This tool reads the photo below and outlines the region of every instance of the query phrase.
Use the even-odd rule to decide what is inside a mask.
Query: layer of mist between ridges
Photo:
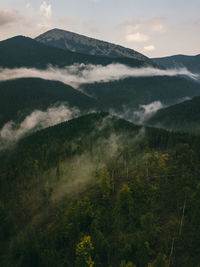
[[[24,136],[36,131],[76,117],[82,114],[94,112],[96,110],[107,110],[111,113],[136,123],[142,124],[158,110],[172,103],[176,103],[184,100],[189,95],[199,93],[198,84],[186,79],[175,77],[151,77],[154,82],[150,91],[148,80],[136,78],[129,83],[130,78],[117,83],[97,83],[92,85],[92,93],[100,86],[99,94],[105,93],[105,99],[96,100],[97,96],[91,98],[81,92],[59,82],[32,78],[20,79],[2,82],[0,84],[1,99],[0,102],[1,119],[0,117],[1,127],[0,136],[1,150],[6,148],[15,143]],[[172,79],[172,83],[167,90],[160,88],[161,82],[166,86],[165,80],[168,78]],[[149,100],[148,96],[153,101],[146,104],[139,104],[143,101],[144,103]],[[177,92],[174,91],[172,85],[177,84]],[[137,82],[135,90],[131,87]],[[196,91],[192,84],[197,86]],[[182,99],[178,98],[182,93]],[[158,97],[164,101],[157,100]],[[181,85],[183,90],[180,92]],[[116,99],[118,100],[117,106]],[[183,79],[185,82],[183,85]],[[107,86],[111,84],[111,87]]]
[[[103,65],[85,64],[75,64],[61,68],[56,67],[49,65],[45,70],[41,70],[34,68],[16,68],[12,69],[8,68],[4,68],[0,69],[0,80],[3,81],[15,79],[20,78],[40,78],[50,80],[56,80],[64,83],[78,89],[81,85],[86,84],[90,84],[102,82],[109,82],[122,80],[131,77],[135,78],[148,77],[162,77],[166,76],[169,77],[184,76],[195,81],[197,80],[199,75],[191,72],[184,68],[180,69],[175,69],[165,70],[149,67],[132,68],[123,64],[111,64],[104,66]]]
[[[2,125],[10,120],[23,119],[36,109],[43,110],[58,103],[67,102],[70,107],[74,106],[82,110],[100,109],[107,110],[121,111],[126,114],[137,111],[140,105],[146,105],[156,101],[160,101],[165,105],[169,105],[175,103],[181,98],[194,96],[200,94],[200,85],[191,79],[186,79],[176,75],[182,73],[193,75],[185,70],[161,70],[150,68],[139,68],[141,69],[130,68],[124,65],[116,64],[109,65],[105,67],[100,65],[73,65],[63,69],[51,67],[49,69],[41,71],[36,69],[20,68],[22,69],[1,69],[0,76],[2,80],[9,80],[0,83],[1,100],[0,113],[0,123]],[[37,76],[44,79],[34,78],[21,78],[19,77],[33,77]],[[68,85],[68,83],[79,88],[76,90]],[[128,76],[134,76],[134,78],[125,78]],[[60,82],[53,81],[58,79]],[[89,82],[91,84],[83,84]]]

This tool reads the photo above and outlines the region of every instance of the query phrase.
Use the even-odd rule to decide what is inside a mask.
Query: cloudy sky
[[[52,28],[59,28],[75,32],[103,40],[116,43],[136,50],[150,57],[166,56],[176,54],[187,54],[191,55],[200,54],[200,0],[44,0],[0,0],[0,41],[15,35],[24,35],[34,37]]]

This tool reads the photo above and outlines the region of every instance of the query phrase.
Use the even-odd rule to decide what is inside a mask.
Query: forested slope
[[[151,128],[143,128],[104,113],[97,113],[75,119],[38,132],[20,141],[19,144],[1,153],[0,168],[1,197],[0,214],[1,221],[0,244],[2,266],[102,266],[155,266],[199,266],[199,196],[200,138],[184,134],[168,132]]]
[[[154,101],[160,101],[164,104],[170,104],[175,103],[181,99],[185,97],[190,97],[200,95],[200,86],[197,82],[190,80],[184,78],[179,76],[174,77],[162,76],[160,77],[156,76],[151,77],[144,77],[128,78],[118,81],[97,83],[91,84],[82,85],[83,90],[88,94],[95,97],[100,103],[101,101],[103,107],[108,109],[112,108],[116,110],[122,110],[125,106],[125,110],[129,107],[137,107],[140,105],[148,104]]]
[[[185,55],[175,55],[173,56],[166,57],[160,58],[154,58],[153,60],[158,64],[167,68],[179,68],[184,67],[191,71],[195,73],[200,73],[200,55],[191,56]]]
[[[154,116],[147,121],[147,123],[153,126],[158,127],[165,128],[170,130],[179,131],[190,132],[188,133],[199,134],[200,132],[200,97],[194,97],[193,99],[185,101],[181,103],[174,105],[168,107],[158,111]]]
[[[82,111],[86,111],[94,109],[98,109],[100,105],[94,98],[89,97],[77,90],[76,90],[70,86],[57,81],[53,81],[40,79],[36,78],[25,78],[23,79],[18,79],[0,82],[0,126],[11,120],[17,121],[15,120],[21,121],[28,115],[32,112],[36,110],[45,110],[50,107],[54,105],[65,104],[69,107],[75,107]]]

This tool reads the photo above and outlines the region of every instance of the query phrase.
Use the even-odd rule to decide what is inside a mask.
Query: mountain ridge
[[[48,31],[36,37],[35,40],[42,42],[51,46],[62,48],[62,49],[76,52],[80,52],[86,54],[91,55],[108,56],[112,58],[121,57],[126,57],[150,62],[151,60],[147,57],[140,53],[132,49],[123,47],[123,46],[108,42],[108,41],[99,40],[95,38],[87,37],[87,36],[68,31],[59,29],[55,28]]]
[[[46,80],[38,78],[22,78],[18,79],[0,82],[0,93],[1,97],[0,102],[0,127],[7,122],[11,120],[18,121],[22,121],[28,115],[35,110],[39,110],[43,111],[52,106],[58,104],[67,103],[67,106],[73,108],[73,107],[77,108],[81,111],[87,111],[91,109],[98,109],[99,104],[96,100],[69,86],[58,81],[54,81]]]
[[[165,57],[152,58],[152,60],[159,65],[160,65],[167,68],[176,68],[185,67],[189,70],[193,72],[197,72],[200,73],[200,54],[194,55],[194,56],[178,54],[178,55],[169,56]]]
[[[199,134],[200,132],[200,97],[198,96],[197,96],[193,98],[177,104],[164,108],[160,110],[152,117],[147,121],[147,124],[152,126],[155,127],[164,128],[169,130],[180,131],[189,133],[194,134]]]
[[[4,40],[0,42],[0,66],[8,68],[21,67],[33,67],[37,68],[42,69],[46,68],[49,64],[60,67],[64,67],[78,63],[90,64],[99,65],[106,65],[114,63],[119,63],[134,67],[138,67],[147,65],[153,66],[157,65],[152,61],[145,62],[137,59],[129,58],[111,58],[104,56],[99,56],[82,54],[76,52],[66,51],[60,48],[52,47],[44,44],[28,37],[22,36],[16,36],[11,38]]]

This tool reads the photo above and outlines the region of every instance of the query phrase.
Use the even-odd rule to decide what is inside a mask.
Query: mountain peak
[[[14,36],[5,40],[0,41],[0,43],[4,42],[8,42],[18,40],[16,41],[27,40],[32,40],[32,41],[34,40],[26,36],[21,35],[17,35],[15,36]]]
[[[150,59],[142,54],[132,49],[126,48],[122,46],[111,43],[93,38],[89,37],[79,34],[64,30],[59,29],[55,28],[42,34],[35,38],[36,40],[45,44],[51,46],[74,52],[82,53],[83,54],[101,56],[105,56],[113,58],[118,58],[122,57],[131,58],[143,61],[150,61]]]

